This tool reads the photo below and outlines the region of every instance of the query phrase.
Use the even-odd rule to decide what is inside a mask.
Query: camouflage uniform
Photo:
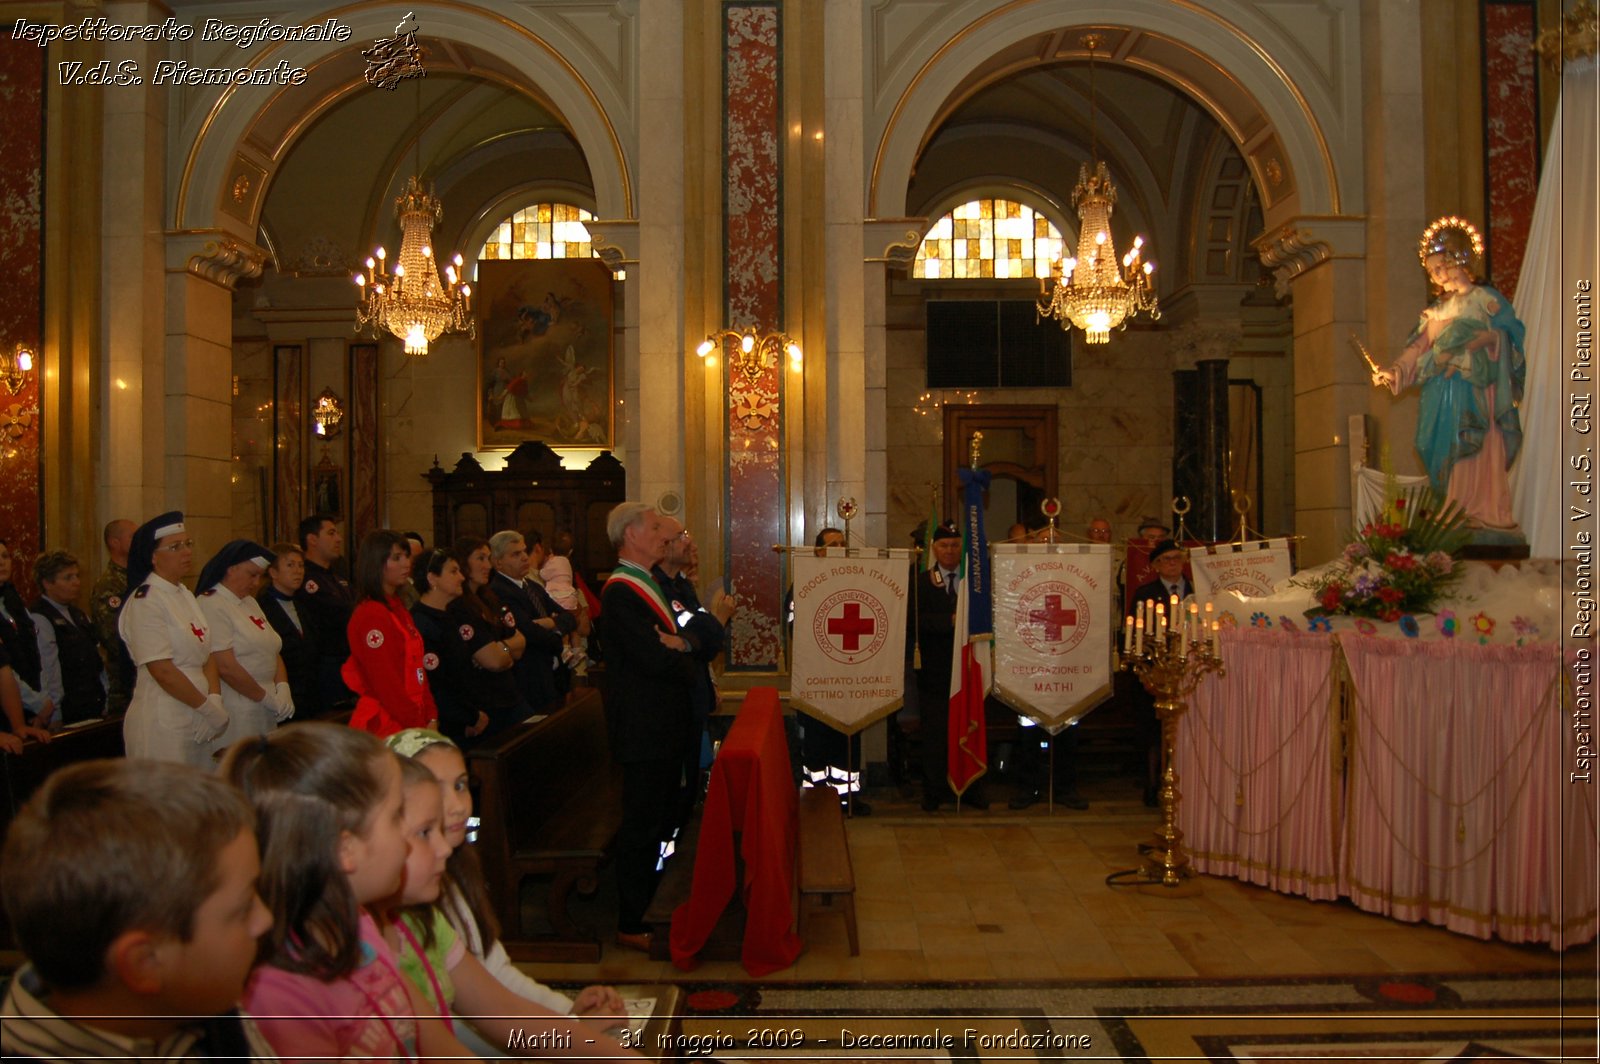
[[[118,715],[125,712],[132,697],[135,671],[118,629],[118,619],[127,591],[127,568],[112,561],[93,586],[90,615],[105,659],[108,682],[106,715]]]

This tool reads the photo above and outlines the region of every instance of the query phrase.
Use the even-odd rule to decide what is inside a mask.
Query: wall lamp
[[[758,336],[752,327],[744,330],[726,330],[708,335],[696,348],[697,355],[703,359],[720,347],[725,355],[744,375],[752,385],[768,366],[778,363],[780,354],[787,355],[792,368],[800,368],[803,357],[800,345],[787,334],[773,333]]]
[[[0,351],[0,384],[3,384],[11,395],[16,395],[24,385],[27,375],[34,367],[35,356],[32,349],[18,342],[11,352]]]

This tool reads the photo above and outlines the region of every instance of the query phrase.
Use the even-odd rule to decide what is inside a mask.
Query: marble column
[[[45,171],[45,145],[39,117],[44,106],[47,65],[42,49],[14,42],[0,51],[0,90],[9,105],[0,115],[0,137],[6,144],[6,165],[0,174],[0,270],[10,283],[0,293],[0,351],[10,358],[21,344],[33,353],[34,368],[0,390],[0,525],[12,555],[22,562],[14,571],[25,596],[31,593],[25,561],[41,549],[41,422],[42,378],[47,366],[55,365],[53,352],[46,352],[41,308],[45,259],[40,197]]]
[[[1295,219],[1263,235],[1254,243],[1266,264],[1274,269],[1280,294],[1292,289],[1294,326],[1295,529],[1303,538],[1297,555],[1301,568],[1328,561],[1346,543],[1351,522],[1351,463],[1361,457],[1350,454],[1347,438],[1349,417],[1367,414],[1371,387],[1368,371],[1348,338],[1365,330],[1365,223],[1359,218],[1328,217]]]
[[[780,166],[781,76],[780,8],[769,3],[729,3],[723,9],[724,214],[724,324],[735,329],[752,328],[760,335],[786,332],[781,215],[784,176]],[[786,540],[783,456],[785,356],[779,351],[747,369],[725,353],[721,367],[728,398],[725,425],[729,463],[726,518],[729,570],[736,580],[741,608],[729,626],[728,661],[730,669],[763,672],[780,665],[783,565],[771,547]]]
[[[145,378],[146,400],[158,381],[161,387],[161,409],[166,431],[163,450],[163,506],[182,510],[199,552],[207,555],[232,537],[231,490],[232,446],[232,287],[241,279],[259,274],[267,257],[263,249],[219,231],[168,234],[164,357],[160,374]]]
[[[1187,497],[1191,507],[1184,519],[1191,536],[1214,541],[1227,538],[1232,532],[1228,471],[1229,425],[1228,386],[1228,361],[1224,359],[1199,360],[1193,370],[1175,370],[1173,475],[1174,495]]]
[[[628,495],[682,517],[683,465],[683,371],[684,333],[683,298],[684,194],[683,17],[682,4],[642,4],[640,12],[639,69],[651,72],[639,82],[640,107],[639,180],[638,267],[637,300],[627,299],[630,318],[637,302],[637,356],[625,351],[619,388],[618,436],[627,442]]]

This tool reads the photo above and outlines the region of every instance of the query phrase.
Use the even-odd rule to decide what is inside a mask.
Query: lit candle
[[[1136,619],[1134,629],[1134,652],[1135,656],[1142,656],[1145,630],[1145,621],[1142,615]]]
[[[1132,615],[1128,615],[1125,619],[1123,646],[1125,650],[1132,647],[1133,643],[1134,627],[1134,620]]]
[[[1179,618],[1180,601],[1177,595],[1173,594],[1170,599],[1170,615],[1175,621]]]
[[[1220,663],[1220,620],[1212,621],[1211,640],[1211,652],[1213,657]]]
[[[1164,604],[1157,602],[1155,609],[1155,627],[1152,635],[1159,641],[1163,640],[1166,633],[1166,621],[1167,621]]]

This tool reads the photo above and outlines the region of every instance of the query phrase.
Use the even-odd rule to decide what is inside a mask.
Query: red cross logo
[[[318,584],[314,581],[306,581],[304,587],[305,591],[309,594],[313,595],[317,593],[318,589]]]
[[[830,595],[817,604],[811,616],[811,629],[817,645],[826,657],[841,664],[854,665],[874,658],[886,644],[889,630],[888,614],[880,601],[867,592],[858,588],[846,588]]]
[[[439,663],[439,659],[436,653],[429,652],[424,654],[423,662],[424,668],[429,671],[435,670]]]
[[[365,638],[365,642],[368,647],[375,650],[381,647],[384,642],[384,636],[382,632],[376,629],[372,629],[367,632]]]
[[[264,619],[260,617],[251,615],[249,619],[259,629],[264,631],[266,627],[266,623]]]
[[[198,640],[204,642],[206,634],[204,629],[194,625],[191,623],[189,627],[197,639]]]
[[[1062,595],[1056,594],[1045,595],[1045,608],[1041,610],[1030,610],[1028,617],[1029,622],[1044,625],[1046,633],[1046,639],[1051,642],[1059,642],[1063,637],[1063,629],[1077,624],[1077,610],[1062,608]]]
[[[843,649],[847,652],[855,652],[859,650],[862,637],[872,634],[877,628],[873,618],[863,616],[860,603],[852,601],[845,604],[842,616],[830,616],[826,624],[829,635],[841,636],[843,640]]]

